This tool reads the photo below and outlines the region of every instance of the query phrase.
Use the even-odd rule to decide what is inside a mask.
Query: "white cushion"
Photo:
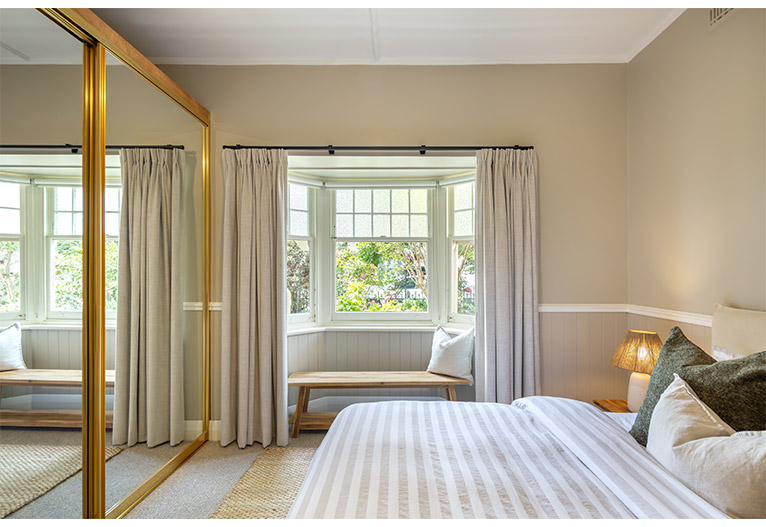
[[[10,326],[0,331],[0,371],[26,368],[22,355],[21,336],[21,330],[18,324],[15,323]]]
[[[440,326],[438,326],[433,337],[431,358],[426,371],[467,379],[473,384],[471,359],[474,341],[474,328],[470,329],[453,338]]]
[[[663,393],[652,414],[646,447],[648,452],[674,476],[712,504],[730,516],[745,518],[766,518],[766,431],[752,432],[736,432],[696,396],[694,392],[683,379],[674,373],[674,380]]]
[[[733,308],[716,304],[713,315],[712,332],[712,356],[718,361],[729,360],[766,350],[766,312],[740,309]]]

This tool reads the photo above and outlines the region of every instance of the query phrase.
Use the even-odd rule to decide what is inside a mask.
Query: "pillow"
[[[645,398],[637,414],[636,419],[630,433],[641,445],[645,446],[647,438],[652,412],[660,397],[673,380],[673,374],[680,372],[682,367],[692,365],[708,365],[717,362],[701,349],[688,340],[678,326],[670,330],[669,336],[662,346],[658,359],[650,378]]]
[[[766,351],[747,356],[719,362],[709,365],[695,365],[682,367],[678,373],[694,391],[698,397],[736,431],[755,430],[766,430]]]
[[[473,349],[474,337],[474,328],[470,329],[453,338],[439,325],[434,333],[431,358],[426,371],[467,379],[473,384],[471,357]]]
[[[0,371],[19,369],[26,369],[22,354],[21,337],[21,330],[18,324],[15,323],[10,326],[0,331]]]
[[[661,465],[696,493],[727,514],[743,518],[766,518],[766,432],[736,432],[700,399],[682,378],[674,373],[674,380],[662,394],[652,414],[648,435],[647,450]]]
[[[766,312],[731,308],[717,304],[713,313],[712,336],[712,346],[713,356],[717,361],[728,360],[766,350]]]

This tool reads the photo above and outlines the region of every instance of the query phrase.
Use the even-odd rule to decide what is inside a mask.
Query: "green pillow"
[[[697,365],[710,365],[716,362],[713,358],[686,338],[680,328],[674,326],[662,347],[656,364],[651,375],[645,398],[639,410],[635,421],[630,433],[641,445],[646,446],[651,415],[661,395],[674,379],[673,374],[677,372],[685,381],[686,379],[681,372],[682,367]]]
[[[719,417],[736,431],[745,431],[766,430],[766,351],[735,359],[716,362],[708,366],[682,366],[679,376],[684,379],[701,400],[715,412]]]

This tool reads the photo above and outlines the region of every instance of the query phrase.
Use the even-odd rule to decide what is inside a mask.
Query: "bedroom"
[[[230,66],[162,65],[162,70],[212,112],[212,302],[221,302],[222,219],[221,147],[232,144],[313,145],[534,145],[540,162],[539,274],[542,394],[582,399],[625,399],[628,373],[608,363],[627,329],[656,330],[663,340],[675,324],[704,349],[711,351],[710,319],[715,303],[762,311],[766,309],[764,267],[763,11],[740,10],[713,31],[708,30],[706,10],[687,10],[635,57],[602,64],[476,65],[448,66]],[[212,311],[211,432],[220,418],[220,387],[216,348],[221,312]],[[289,346],[307,346],[298,353],[308,365],[321,359],[310,354],[337,333],[289,336]],[[431,340],[415,334],[426,364],[389,363],[390,369],[425,369]],[[133,43],[129,30],[117,29]],[[349,333],[342,337],[359,339],[359,333]],[[413,331],[403,333],[413,343]],[[311,369],[299,363],[295,370]]]

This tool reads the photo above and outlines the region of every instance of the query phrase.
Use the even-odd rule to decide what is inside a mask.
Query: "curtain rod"
[[[0,145],[0,149],[41,149],[64,149],[69,150],[73,153],[78,153],[78,151],[82,150],[82,145],[77,145],[66,144],[62,145]],[[185,150],[184,145],[176,145],[168,144],[166,145],[106,145],[105,150],[131,149],[146,148],[175,149]]]
[[[534,146],[522,146],[518,145],[510,146],[430,146],[423,145],[419,146],[335,146],[331,145],[323,146],[245,146],[239,144],[235,145],[224,145],[222,149],[231,149],[235,150],[244,149],[273,149],[315,151],[327,151],[330,155],[334,155],[336,151],[418,151],[421,155],[425,155],[427,151],[477,151],[483,149],[503,149],[526,150],[534,149]]]

